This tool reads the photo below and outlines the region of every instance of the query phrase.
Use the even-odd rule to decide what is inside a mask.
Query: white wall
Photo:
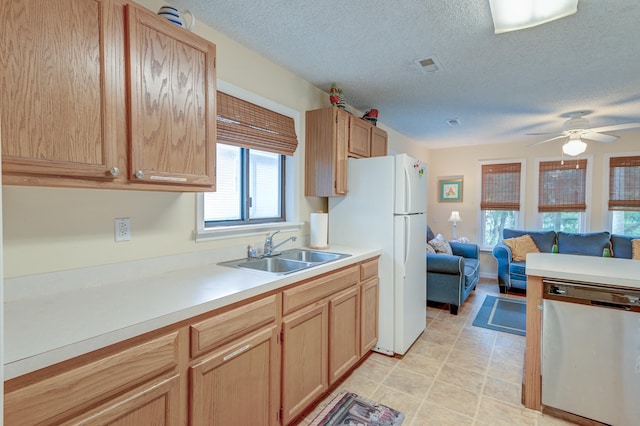
[[[479,161],[521,158],[526,160],[524,220],[523,229],[533,229],[536,225],[537,207],[535,203],[538,185],[536,181],[536,159],[560,158],[562,142],[557,141],[531,147],[535,140],[504,144],[494,144],[445,149],[431,150],[429,154],[431,165],[429,169],[429,198],[428,202],[429,222],[434,233],[441,233],[448,238],[452,238],[453,226],[447,220],[452,210],[458,210],[463,220],[457,224],[457,236],[467,236],[472,241],[478,241],[480,229],[479,221],[481,188]],[[588,141],[588,148],[584,155],[592,156],[592,172],[591,213],[587,226],[587,232],[607,230],[608,211],[606,197],[608,196],[606,155],[610,153],[632,153],[640,154],[640,130],[618,132],[620,139],[610,144]],[[464,175],[464,191],[462,203],[446,203],[438,202],[437,191],[437,176]],[[490,253],[481,253],[481,273],[486,274],[496,274],[495,260]],[[571,157],[564,156],[566,162]]]
[[[244,245],[256,239],[247,237],[198,243],[194,242],[193,233],[196,228],[196,194],[189,194],[152,192],[5,186],[2,196],[4,203],[4,242],[5,278],[146,258],[205,250],[213,248]],[[195,26],[195,32],[215,43],[217,50],[217,73],[220,80],[299,112],[300,118],[298,139],[299,145],[294,159],[298,184],[294,197],[298,205],[296,221],[308,223],[297,235],[304,238],[309,234],[308,224],[310,212],[327,209],[327,198],[304,197],[304,119],[306,110],[329,106],[328,95],[302,79],[200,22]],[[389,131],[389,148],[426,160],[426,150],[393,130],[385,128],[382,116],[379,125]],[[132,222],[132,241],[125,243],[114,243],[114,219],[118,217],[130,217]],[[155,12],[163,5],[164,1],[140,0],[140,4]]]

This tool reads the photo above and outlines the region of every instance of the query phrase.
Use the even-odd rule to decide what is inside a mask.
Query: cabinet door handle
[[[141,179],[144,177],[144,172],[142,170],[138,170],[137,172],[136,170],[135,176],[136,178]]]
[[[115,177],[119,175],[120,171],[118,167],[112,167],[110,170],[110,174]]]
[[[162,181],[181,182],[187,182],[187,178],[176,177],[164,176],[159,176],[153,175],[149,177],[149,179],[154,180]]]
[[[228,361],[228,360],[233,358],[246,351],[252,347],[252,344],[248,344],[227,355],[223,357],[223,361]]]

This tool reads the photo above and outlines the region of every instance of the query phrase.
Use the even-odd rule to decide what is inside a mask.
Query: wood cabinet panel
[[[0,40],[0,91],[3,173],[21,173],[36,176],[45,175],[102,179],[112,179],[111,168],[117,166],[116,140],[118,123],[114,121],[118,86],[112,70],[117,68],[115,53],[114,3],[109,0],[59,0],[44,7],[42,2],[37,0],[0,1]]]
[[[388,137],[387,132],[374,126],[371,129],[371,145],[370,156],[373,157],[382,156],[386,156],[387,154]]]
[[[361,286],[361,308],[360,312],[361,316],[360,323],[360,357],[362,357],[376,345],[378,338],[379,301],[379,280],[377,276],[365,282]]]
[[[358,157],[370,157],[371,148],[370,141],[370,127],[371,125],[363,120],[353,116],[349,116],[349,137],[348,148],[349,154]]]
[[[191,418],[191,425],[261,425],[268,426],[278,424],[279,408],[279,362],[278,327],[274,326],[261,330],[222,348],[190,368],[191,386],[190,406]]]
[[[131,137],[130,180],[148,183],[170,183],[214,188],[216,101],[215,90],[215,45],[141,8],[127,4],[128,19],[131,111],[130,129]]]
[[[180,410],[179,387],[180,379],[177,374],[169,378],[147,384],[136,389],[103,405],[69,421],[62,423],[61,426],[100,426],[104,425],[115,426],[179,426],[179,414]]]
[[[324,393],[328,386],[328,303],[320,303],[308,307],[288,316],[283,319],[282,361],[282,423],[287,424]]]
[[[313,279],[305,283],[290,289],[283,291],[283,314],[285,315],[293,311],[316,301],[320,300],[357,283],[359,278],[359,265],[355,265],[327,274],[319,278]]]
[[[386,155],[387,133],[383,130],[377,128],[368,122],[352,115],[345,111],[336,107],[329,107],[306,112],[305,159],[305,196],[343,196],[347,194],[347,157],[365,158],[372,156]]]
[[[329,384],[331,385],[341,377],[360,359],[360,288],[356,287],[344,291],[332,297],[329,301]]]
[[[364,281],[370,278],[378,275],[378,264],[379,260],[376,256],[376,258],[360,263],[360,281]]]
[[[195,357],[207,351],[251,332],[257,329],[276,322],[277,316],[277,295],[272,295],[251,303],[239,307],[195,324],[190,327],[191,343],[191,356]]]
[[[118,393],[151,379],[164,372],[176,369],[178,362],[178,331],[163,336],[107,357],[13,391],[5,395],[5,423],[13,425],[31,425],[61,417],[65,413],[69,413],[110,398]]]

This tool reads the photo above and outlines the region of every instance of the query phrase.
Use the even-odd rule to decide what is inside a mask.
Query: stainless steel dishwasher
[[[542,379],[542,404],[611,425],[640,425],[640,289],[610,287],[594,284],[543,279],[544,290],[543,298],[542,353],[541,369]]]

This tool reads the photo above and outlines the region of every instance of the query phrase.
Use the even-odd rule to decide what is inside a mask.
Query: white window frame
[[[262,223],[256,224],[205,228],[204,215],[204,198],[203,193],[198,193],[196,197],[196,220],[195,241],[200,242],[246,236],[263,235],[274,230],[287,231],[298,231],[305,224],[296,220],[299,216],[299,207],[296,196],[300,191],[300,183],[304,181],[301,176],[301,170],[294,165],[299,163],[301,149],[297,149],[293,156],[285,156],[285,215],[285,222]],[[296,134],[300,135],[300,115],[298,111],[285,106],[224,81],[217,80],[217,89],[230,95],[289,117],[293,118]]]
[[[582,155],[575,157],[553,157],[537,158],[535,161],[535,184],[534,209],[536,221],[536,230],[542,230],[543,222],[541,213],[537,211],[539,202],[539,179],[540,173],[539,168],[541,162],[552,161],[563,161],[568,162],[585,159],[587,160],[586,184],[585,189],[586,192],[585,197],[586,209],[583,215],[579,215],[579,233],[584,233],[589,232],[588,225],[590,222],[592,206],[592,195],[593,181],[592,177],[593,173],[593,155],[589,154],[590,155]]]
[[[525,213],[525,204],[526,164],[526,158],[512,158],[510,159],[482,160],[478,161],[477,178],[477,182],[480,183],[478,191],[478,200],[482,200],[482,166],[493,164],[520,163],[521,164],[520,187],[520,210],[515,213],[515,226],[521,229],[524,223]],[[485,224],[483,218],[483,210],[479,208],[477,218],[477,227],[478,231],[477,240],[479,242],[480,250],[489,251],[493,249],[493,246],[488,246],[484,245],[484,228]]]
[[[612,234],[613,226],[613,211],[608,210],[610,178],[610,158],[615,157],[640,156],[640,151],[634,152],[625,152],[605,153],[603,161],[603,173],[604,175],[602,192],[603,200],[603,207],[607,210],[606,214],[603,214],[603,225],[604,229],[608,229]]]

